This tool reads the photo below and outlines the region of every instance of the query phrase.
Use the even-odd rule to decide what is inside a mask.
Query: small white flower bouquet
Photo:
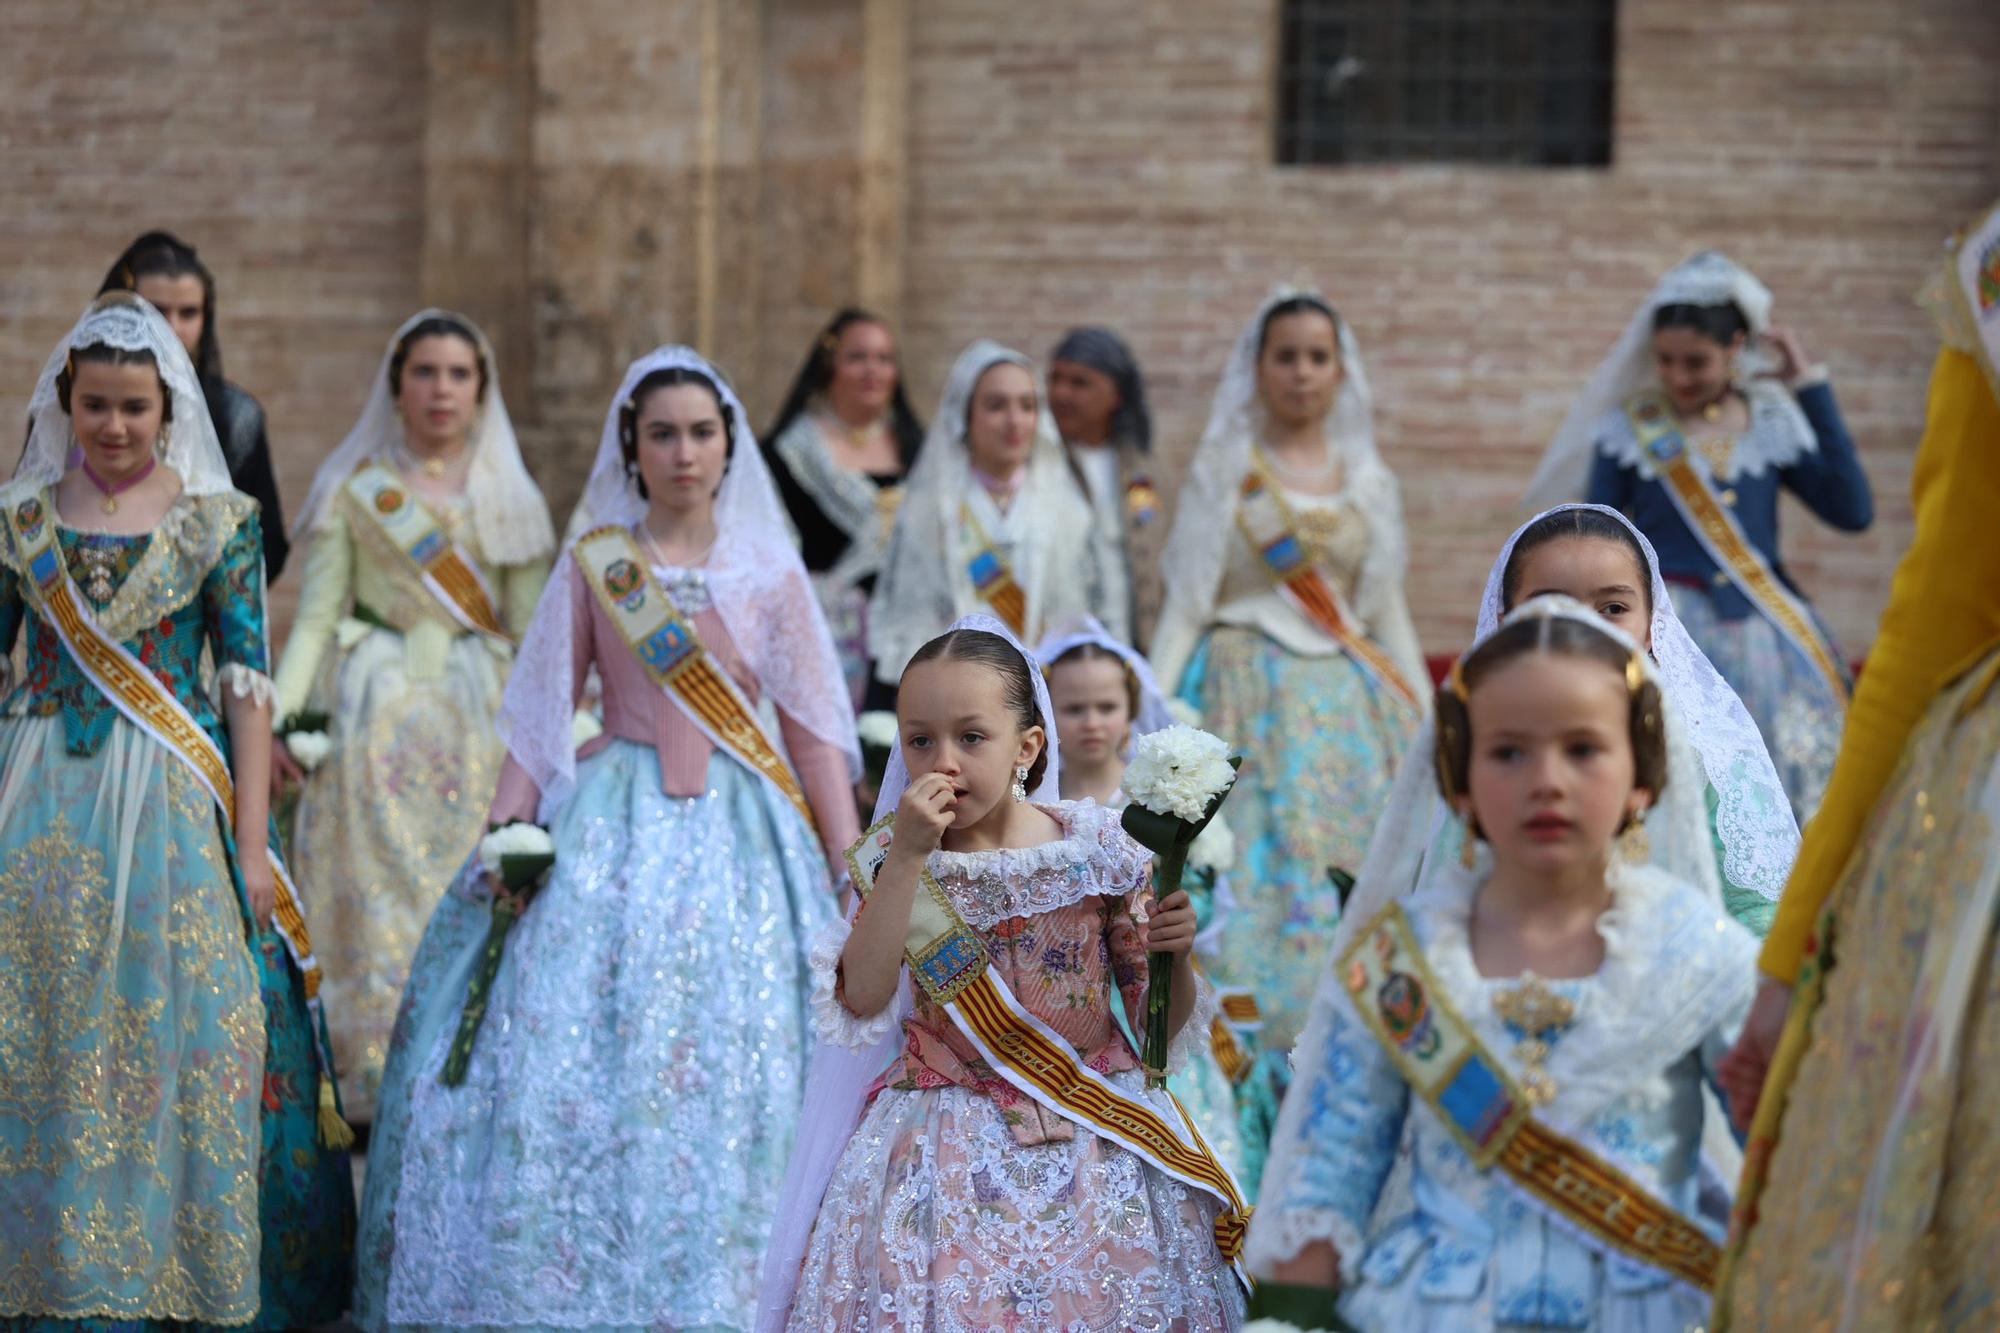
[[[278,733],[292,759],[302,770],[309,773],[318,767],[331,753],[333,745],[329,732],[330,722],[328,715],[322,712],[300,712],[286,719]]]
[[[857,733],[862,755],[864,771],[871,786],[878,790],[885,774],[889,756],[900,735],[895,713],[882,710],[869,710],[861,713],[857,719]]]
[[[503,957],[506,937],[556,863],[555,845],[547,830],[536,824],[517,820],[490,830],[479,844],[475,856],[483,871],[493,878],[502,890],[494,895],[487,939],[479,964],[469,981],[461,1020],[439,1080],[448,1087],[462,1085],[491,990]]]
[[[1155,901],[1162,901],[1179,890],[1198,838],[1210,826],[1234,782],[1240,762],[1220,737],[1180,724],[1143,736],[1135,743],[1122,786],[1130,801],[1120,820],[1126,832],[1160,858],[1155,883]],[[1145,1030],[1141,1055],[1149,1087],[1163,1087],[1166,1080],[1172,968],[1171,956],[1156,952],[1149,956]],[[1202,857],[1221,865],[1233,858],[1233,838],[1225,849],[1212,841]],[[1217,839],[1229,837],[1224,828]]]

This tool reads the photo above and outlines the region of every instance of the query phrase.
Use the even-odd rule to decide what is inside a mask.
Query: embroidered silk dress
[[[1288,1098],[1286,1128],[1262,1188],[1251,1244],[1253,1252],[1290,1257],[1309,1240],[1331,1240],[1341,1255],[1341,1316],[1366,1333],[1453,1333],[1502,1328],[1602,1330],[1606,1333],[1675,1333],[1701,1326],[1708,1296],[1606,1245],[1511,1182],[1502,1169],[1477,1169],[1439,1113],[1411,1090],[1359,1013],[1346,984],[1328,984],[1317,1001],[1307,1048],[1321,1054],[1297,1072]],[[1655,868],[1615,869],[1612,908],[1598,921],[1607,955],[1596,975],[1574,980],[1485,977],[1474,963],[1468,932],[1475,885],[1460,871],[1409,899],[1404,909],[1443,1003],[1448,1004],[1517,1083],[1534,1070],[1552,1082],[1553,1098],[1536,1111],[1539,1120],[1618,1168],[1650,1195],[1720,1236],[1723,1182],[1702,1169],[1703,1081],[1751,1002],[1755,940],[1703,894]],[[1515,1002],[1533,989],[1567,1004],[1568,1014],[1531,1035]],[[1406,1158],[1408,1187],[1384,1188]],[[1528,1059],[1530,1035],[1547,1044],[1541,1060]]]
[[[823,846],[795,806],[732,754],[717,748],[647,674],[592,590],[578,559],[566,555],[549,595],[567,597],[575,688],[595,665],[602,679],[605,732],[579,752],[575,790],[551,822],[558,863],[510,935],[462,1086],[439,1081],[488,932],[489,900],[474,860],[450,887],[427,928],[395,1028],[369,1162],[355,1318],[363,1327],[748,1328],[767,1236],[800,1109],[807,1044],[807,943],[838,913]],[[783,743],[829,845],[845,849],[858,834],[845,753],[779,713]],[[754,705],[761,693],[697,570],[654,568],[704,644]],[[539,792],[510,757],[492,812],[493,820],[534,819]],[[795,588],[798,615],[814,614],[802,572]]]
[[[1717,1299],[1716,1326],[1742,1330],[1829,1326],[1847,1318],[1855,1328],[1988,1328],[2000,1323],[2000,1207],[1992,1184],[2000,1174],[2000,824],[1995,818],[2000,725],[2000,477],[1992,449],[2000,434],[2000,382],[1987,380],[1972,354],[1947,347],[1935,366],[1914,483],[1917,533],[1895,581],[1820,815],[1809,828],[1759,965],[1767,975],[1795,986],[1791,1024],[1766,1084],[1748,1149],[1732,1276]]]
[[[504,757],[493,724],[511,657],[508,647],[462,628],[418,579],[413,566],[344,486],[307,550],[299,610],[276,677],[281,720],[305,709],[330,715],[333,752],[303,783],[293,835],[295,869],[304,882],[318,885],[313,924],[346,1109],[357,1122],[371,1121],[391,1024],[425,920],[484,830],[483,817]],[[545,560],[499,567],[483,560],[469,501],[436,499],[412,489],[412,497],[429,506],[449,536],[477,563],[503,624],[516,634],[527,624],[548,572]]]
[[[884,1074],[826,1189],[792,1303],[792,1330],[1028,1330],[1227,1329],[1241,1325],[1245,1303],[1240,1286],[1215,1245],[1213,1200],[1024,1097],[982,1060],[945,1013],[923,997],[903,1024],[903,1053]],[[1128,906],[1149,878],[1149,855],[1122,833],[1115,813],[1091,802],[1044,807],[1063,824],[1063,838],[1036,848],[965,854],[935,852],[928,862],[952,904],[984,941],[994,967],[1018,1000],[1127,1094],[1143,1095],[1138,1059],[1112,1012],[1116,1003],[1138,1016],[1145,989],[1145,960]],[[839,955],[849,930],[841,921],[813,949],[815,1021],[823,1040],[862,1048],[880,1039],[895,1010],[857,1021],[837,997]],[[1207,1015],[1200,1005],[1186,1030],[1205,1038]]]
[[[221,834],[212,798],[184,762],[130,722],[82,674],[47,623],[24,602],[22,557],[0,527],[0,643],[25,636],[27,674],[8,696],[0,722],[0,1200],[0,1316],[17,1329],[74,1320],[294,1327],[338,1319],[349,1287],[354,1199],[347,1155],[322,1150],[317,1137],[318,1071],[302,979],[275,933],[252,925],[231,840]],[[57,525],[58,550],[97,621],[163,681],[227,757],[231,741],[202,678],[205,654],[227,690],[268,690],[259,524],[253,500],[235,492],[178,500],[150,535],[88,535]],[[54,493],[38,499],[53,522]]]
[[[1238,1088],[1244,1114],[1244,1172],[1251,1181],[1261,1173],[1263,1146],[1287,1077],[1287,1058],[1302,1029],[1341,907],[1328,868],[1356,873],[1418,715],[1416,708],[1385,687],[1276,591],[1268,570],[1240,532],[1231,532],[1215,610],[1206,626],[1181,622],[1171,593],[1156,663],[1170,674],[1183,661],[1178,693],[1200,710],[1204,726],[1247,756],[1226,813],[1239,852],[1231,878],[1237,907],[1223,924],[1210,969],[1219,985],[1251,989],[1263,1010],[1260,1070]],[[1332,578],[1358,629],[1374,638],[1417,690],[1428,681],[1400,586],[1400,570],[1383,571],[1366,510],[1353,498],[1284,495],[1309,558]]]

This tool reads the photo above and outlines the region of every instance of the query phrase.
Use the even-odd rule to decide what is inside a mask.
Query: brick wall
[[[983,333],[1041,355],[1068,324],[1101,321],[1125,330],[1146,365],[1169,470],[1187,456],[1230,339],[1273,281],[1317,281],[1356,325],[1377,395],[1379,438],[1404,487],[1414,546],[1411,601],[1433,652],[1461,643],[1487,562],[1518,515],[1512,503],[1566,405],[1660,270],[1702,245],[1721,246],[1758,271],[1834,377],[1882,502],[1875,532],[1845,539],[1796,511],[1787,520],[1790,558],[1850,649],[1864,648],[1908,532],[1907,480],[1933,341],[1908,300],[1943,231],[2000,190],[2000,12],[1979,0],[1780,0],[1733,6],[1630,0],[1621,7],[1616,164],[1609,172],[1273,167],[1269,143],[1277,0],[1139,1],[595,0],[560,7],[531,0],[338,0],[265,6],[12,0],[0,59],[0,386],[23,401],[40,361],[125,240],[154,224],[182,230],[219,272],[228,369],[268,406],[286,495],[295,498],[357,413],[387,331],[425,301],[459,303],[487,320],[509,369],[508,401],[559,515],[582,482],[604,403],[627,359],[660,338],[709,339],[764,422],[825,311],[859,295],[898,317],[914,396],[927,414],[957,349]]]
[[[232,0],[179,0],[174,4],[7,0],[0,49],[0,393],[14,414],[23,408],[44,358],[92,294],[112,260],[137,233],[163,225],[195,244],[218,278],[220,331],[227,373],[258,396],[267,408],[284,497],[302,501],[314,469],[357,417],[387,335],[417,304],[422,245],[423,8],[390,0],[328,0],[251,7]],[[287,577],[276,590],[282,616],[297,580]]]

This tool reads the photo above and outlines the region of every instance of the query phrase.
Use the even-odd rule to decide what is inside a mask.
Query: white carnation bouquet
[[[1185,725],[1175,725],[1137,739],[1121,785],[1130,801],[1120,820],[1126,832],[1160,858],[1154,899],[1161,902],[1179,890],[1197,841],[1212,824],[1235,780],[1240,761],[1220,737]],[[1149,1086],[1162,1087],[1166,1081],[1172,966],[1170,954],[1149,954],[1146,1023],[1141,1056]],[[1233,840],[1224,828],[1202,856],[1221,865],[1233,859]],[[1217,846],[1226,837],[1230,845]]]
[[[486,945],[468,985],[461,1021],[439,1078],[448,1087],[462,1084],[503,955],[507,936],[553,868],[557,853],[550,832],[533,822],[518,820],[491,828],[477,846],[474,859],[500,890],[494,893]]]

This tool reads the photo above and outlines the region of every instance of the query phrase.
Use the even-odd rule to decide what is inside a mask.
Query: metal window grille
[[[1279,163],[1307,165],[1438,162],[1553,167],[1603,167],[1611,162],[1616,0],[1283,0],[1275,155]]]

